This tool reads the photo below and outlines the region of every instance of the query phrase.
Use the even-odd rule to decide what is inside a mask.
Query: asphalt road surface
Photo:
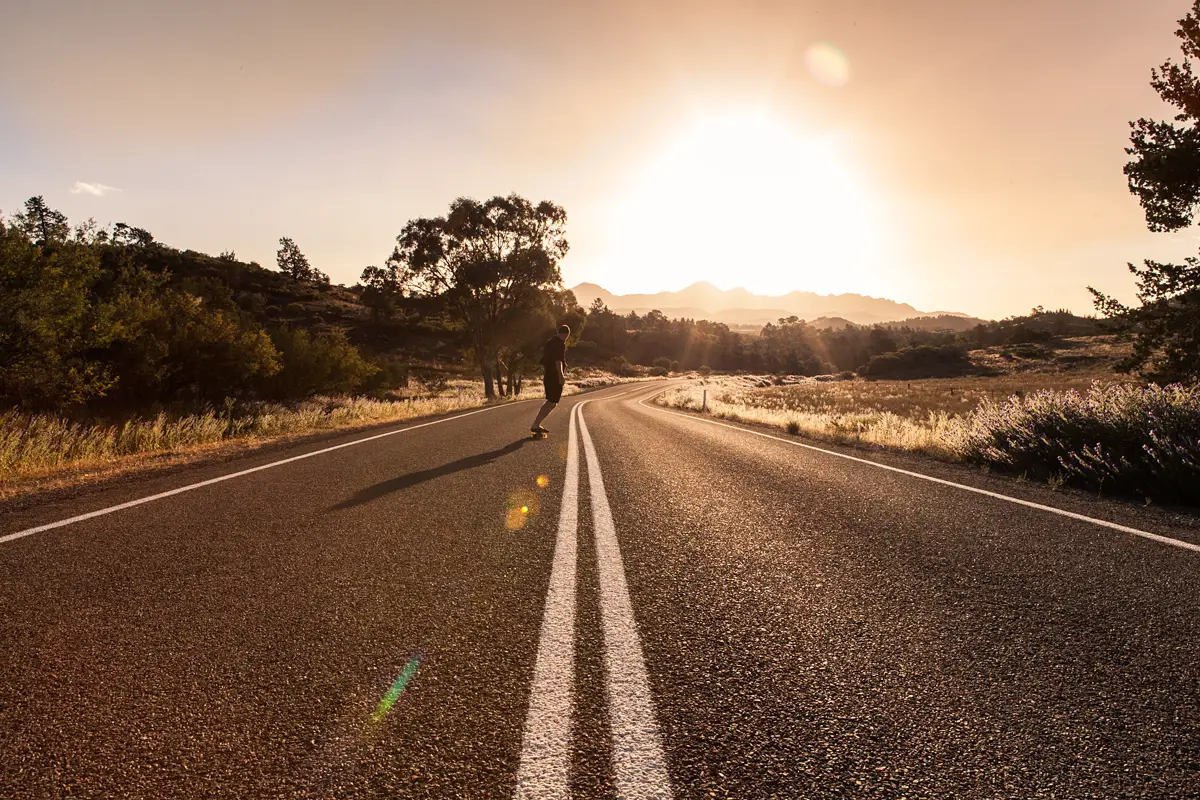
[[[1200,797],[1200,528],[1184,517],[991,477],[969,469],[836,447],[809,448],[800,440],[659,409],[641,402],[664,384],[616,387],[566,399],[548,421],[548,440],[526,439],[535,401],[260,452],[252,457],[104,487],[0,516],[0,797],[877,798]]]

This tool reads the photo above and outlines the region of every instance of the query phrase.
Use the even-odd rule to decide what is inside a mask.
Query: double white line
[[[524,800],[569,798],[570,739],[574,688],[576,582],[579,466],[578,440],[582,439],[586,456],[598,568],[602,628],[604,637],[607,704],[613,740],[613,765],[618,796],[632,800],[672,797],[656,724],[645,665],[624,572],[622,560],[598,459],[582,412],[585,401],[573,407],[570,420],[566,471],[557,538],[523,738],[516,797]]]

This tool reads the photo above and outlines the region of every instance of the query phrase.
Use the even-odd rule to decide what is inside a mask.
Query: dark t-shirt
[[[566,346],[565,342],[557,336],[551,336],[544,344],[544,351],[542,361],[545,377],[551,377],[557,380],[559,374],[554,362],[560,361],[563,362],[565,372],[566,365],[565,362]]]

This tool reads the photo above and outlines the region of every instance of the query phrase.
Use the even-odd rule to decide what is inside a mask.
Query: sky
[[[1088,284],[1132,301],[1129,261],[1182,259],[1200,248],[1196,231],[1152,235],[1122,173],[1130,119],[1171,115],[1149,86],[1150,68],[1180,54],[1173,32],[1189,0],[823,0],[708,2],[374,2],[106,0],[0,0],[0,209],[9,215],[36,193],[72,218],[137,224],[168,244],[273,265],[279,237],[288,236],[334,281],[353,285],[365,266],[382,263],[408,219],[443,214],[455,197],[517,193],[565,207],[571,251],[561,265],[566,286],[589,280],[617,293],[670,291],[700,280],[764,293],[853,292],[995,319],[1037,306],[1091,312]]]

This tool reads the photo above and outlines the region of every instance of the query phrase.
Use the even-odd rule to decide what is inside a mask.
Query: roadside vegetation
[[[1028,369],[984,377],[901,381],[823,376],[816,378],[784,376],[723,376],[664,392],[656,401],[664,406],[708,413],[717,418],[773,426],[787,433],[822,441],[905,451],[998,469],[1016,476],[1134,498],[1200,505],[1200,388],[1196,384],[1159,386],[1097,373],[1096,364],[1086,369]],[[972,353],[973,361],[985,360],[987,352]]]
[[[511,402],[514,398],[486,399],[482,381],[458,379],[449,381],[433,380],[410,389],[398,390],[381,399],[358,396],[317,396],[293,403],[247,401],[175,416],[163,410],[151,416],[136,416],[113,424],[100,421],[79,422],[55,413],[27,414],[13,408],[0,413],[0,501],[49,485],[113,477],[158,463],[241,450],[266,443],[328,431],[354,429],[482,407],[491,403]],[[563,395],[645,379],[615,376],[602,371],[575,369]],[[540,383],[530,386],[519,399],[538,400],[544,396]]]

